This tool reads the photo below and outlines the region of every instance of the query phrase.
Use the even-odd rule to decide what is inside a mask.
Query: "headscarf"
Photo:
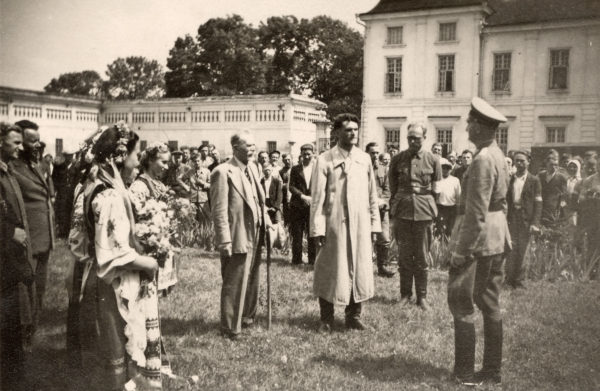
[[[574,194],[576,185],[581,181],[581,164],[578,160],[572,159],[574,160],[569,160],[567,167],[572,163],[576,165],[577,169],[577,170],[574,176],[570,176],[567,180],[567,188],[568,194]]]

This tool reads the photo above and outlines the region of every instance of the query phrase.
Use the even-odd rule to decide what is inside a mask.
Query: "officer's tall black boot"
[[[400,303],[401,306],[408,305],[410,301],[412,295],[413,275],[412,269],[402,267],[399,269],[400,279],[400,292],[401,296]]]
[[[476,379],[482,381],[497,384],[501,384],[501,366],[502,358],[503,336],[503,331],[502,320],[493,320],[487,317],[484,317],[484,346],[483,365],[481,370],[476,375]]]
[[[395,273],[392,271],[387,269],[385,265],[387,263],[388,259],[389,252],[389,248],[384,246],[378,245],[376,247],[376,252],[378,272],[378,276],[389,278],[393,277]]]
[[[427,270],[419,270],[415,272],[415,287],[417,299],[417,304],[422,310],[426,311],[430,310],[429,304],[427,302],[427,298],[428,272]]]
[[[454,375],[459,382],[466,385],[475,385],[474,372],[475,350],[475,327],[473,323],[466,322],[454,319],[455,337],[455,358]]]

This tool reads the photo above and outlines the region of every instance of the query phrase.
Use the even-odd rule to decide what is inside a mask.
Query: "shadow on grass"
[[[286,258],[272,258],[272,265],[283,268],[287,268],[295,270],[306,273],[312,273],[314,270],[314,266],[304,263],[300,265],[292,264],[290,260]],[[262,261],[265,268],[266,266],[266,257],[264,257]]]
[[[369,303],[374,303],[388,305],[393,305],[397,304],[399,300],[395,297],[390,297],[377,295],[375,296],[369,300]]]
[[[161,331],[163,335],[170,336],[182,336],[190,334],[197,335],[203,335],[216,332],[214,331],[219,329],[220,325],[218,321],[214,321],[208,322],[203,319],[187,319],[161,318]]]
[[[365,355],[347,359],[323,354],[312,359],[313,361],[318,362],[324,365],[336,367],[346,371],[353,375],[360,374],[371,380],[392,382],[407,381],[422,381],[435,379],[437,381],[441,381],[448,378],[450,372],[445,368],[438,367],[428,363],[422,362],[412,357],[402,357],[398,355],[392,355],[384,357],[376,357],[369,355]]]

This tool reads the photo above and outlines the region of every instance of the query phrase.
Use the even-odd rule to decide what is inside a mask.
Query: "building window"
[[[267,152],[269,153],[277,150],[277,142],[275,141],[267,141]]]
[[[505,155],[507,154],[508,142],[508,127],[504,126],[498,128],[496,132],[496,141],[499,147],[504,153]]]
[[[61,154],[63,150],[63,139],[61,138],[57,138],[55,141],[55,156],[57,156]]]
[[[549,143],[564,143],[566,138],[566,128],[563,126],[553,126],[549,127],[546,127],[546,142]]]
[[[439,73],[438,92],[454,92],[454,75],[455,55],[439,55]]]
[[[456,39],[456,24],[457,23],[454,22],[450,23],[440,23],[439,26],[439,40],[440,42],[447,41],[455,41]]]
[[[452,150],[452,128],[437,128],[437,142],[442,144],[442,155],[447,156]]]
[[[398,127],[396,128],[387,128],[385,129],[386,139],[386,145],[388,148],[392,146],[397,148],[399,147],[400,137],[400,128]]]
[[[389,45],[398,45],[403,43],[403,28],[404,27],[401,26],[397,27],[388,27],[387,30],[387,39],[386,43]]]
[[[170,151],[174,151],[178,150],[178,141],[176,140],[169,140],[168,142],[168,146],[170,150]]]
[[[493,83],[493,91],[510,91],[510,79],[511,57],[511,53],[500,53],[498,54],[494,54],[494,60]]]
[[[568,89],[568,78],[569,56],[569,49],[562,49],[560,50],[551,50],[550,53],[549,89]]]
[[[400,93],[402,90],[402,57],[398,57],[394,58],[387,58],[386,88],[385,89],[386,93]]]

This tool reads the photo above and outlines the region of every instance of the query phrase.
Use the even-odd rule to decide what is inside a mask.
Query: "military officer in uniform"
[[[506,248],[510,248],[510,237],[506,216],[506,198],[509,174],[504,155],[495,141],[495,133],[500,123],[506,122],[506,118],[482,99],[476,97],[472,99],[467,128],[469,139],[477,148],[473,161],[464,176],[462,184],[463,189],[459,210],[450,245],[451,254],[448,288],[448,304],[454,319],[455,335],[455,359],[454,374],[459,382],[466,385],[475,385],[485,382],[499,384],[501,380],[501,367],[503,334],[501,314],[499,304],[499,295],[503,278],[503,255]],[[483,366],[480,372],[474,373],[475,346],[474,302],[483,313],[484,325],[484,349]]]
[[[412,294],[413,277],[414,280],[418,306],[425,311],[429,308],[426,300],[427,292],[427,284],[428,262],[432,232],[432,222],[438,214],[434,195],[438,192],[437,185],[442,178],[442,173],[439,158],[431,152],[424,149],[423,144],[427,130],[422,124],[414,123],[408,126],[408,140],[409,148],[401,152],[392,158],[389,169],[390,203],[396,240],[398,244],[400,281],[401,305],[407,305],[410,301]]]

